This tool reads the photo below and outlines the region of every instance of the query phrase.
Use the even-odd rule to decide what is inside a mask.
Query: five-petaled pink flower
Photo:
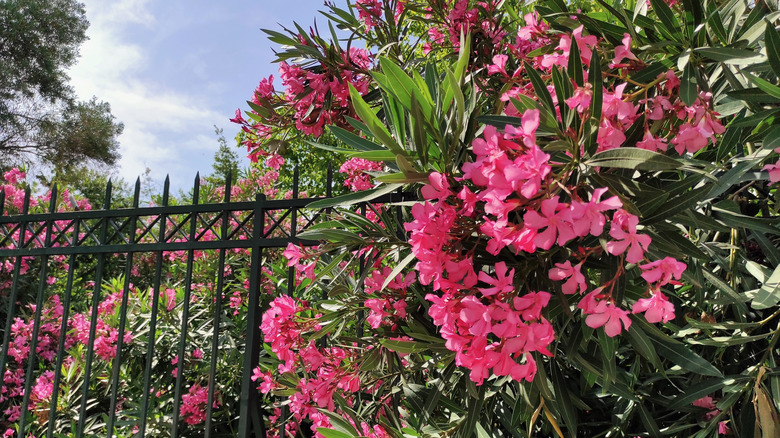
[[[634,315],[645,311],[645,318],[649,323],[667,322],[675,317],[673,304],[669,302],[665,295],[657,291],[649,298],[644,298],[637,301],[632,308],[632,312]]]
[[[619,308],[610,302],[604,301],[599,301],[593,312],[586,317],[586,325],[592,328],[604,327],[605,333],[610,337],[618,336],[624,326],[626,330],[630,328],[631,321],[628,315],[628,311]]]
[[[624,253],[628,248],[626,259],[629,263],[636,263],[642,260],[645,252],[651,242],[651,238],[643,234],[637,234],[638,217],[629,213],[624,210],[617,210],[614,215],[609,234],[615,240],[607,242],[606,248],[609,253],[613,255],[619,255]]]
[[[506,263],[502,261],[495,264],[495,271],[496,279],[493,278],[485,272],[479,272],[478,279],[483,282],[493,286],[489,288],[477,288],[486,296],[490,296],[499,293],[504,293],[514,291],[513,281],[515,270],[513,267],[508,273]]]

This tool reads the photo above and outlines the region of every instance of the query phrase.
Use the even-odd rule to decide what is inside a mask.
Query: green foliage
[[[0,153],[5,165],[35,164],[59,170],[69,168],[74,169],[84,165],[114,165],[119,158],[117,137],[122,133],[123,125],[117,122],[111,113],[109,104],[93,98],[87,101],[77,101],[68,82],[67,69],[76,62],[79,47],[86,38],[87,22],[83,5],[73,0],[7,0],[0,3]]]
[[[214,157],[214,162],[212,163],[213,173],[207,178],[211,181],[216,184],[224,183],[227,179],[228,175],[231,175],[231,183],[235,184],[240,175],[238,164],[238,155],[233,149],[229,148],[222,129],[215,126],[215,132],[218,138],[219,148]]]
[[[356,6],[332,7],[324,16],[378,50],[369,93],[350,89],[355,116],[346,127],[330,128],[340,143],[310,142],[323,150],[383,163],[384,171],[373,175],[380,186],[311,205],[335,210],[329,220],[303,235],[328,243],[319,250],[317,278],[302,292],[306,298],[325,296],[320,302],[322,332],[310,331],[310,339],[327,339],[328,345],[352,345],[362,358],[357,366],[361,380],[375,386],[357,395],[341,392],[352,403],[337,403],[332,412],[372,424],[380,424],[393,436],[713,436],[725,425],[738,437],[778,429],[778,305],[777,268],[780,258],[779,192],[762,169],[776,162],[780,136],[777,124],[780,41],[777,6],[760,1],[651,2],[537,2],[532,8],[552,29],[549,43],[531,53],[501,52],[488,44],[482,29],[462,37],[456,49],[446,40],[423,57],[420,47],[431,27],[446,23],[451,3],[407,1],[399,20],[393,18],[393,2],[382,2],[384,14],[371,29],[357,15]],[[531,384],[493,375],[479,388],[470,381],[468,369],[454,365],[460,351],[447,346],[427,310],[437,289],[416,282],[404,291],[409,316],[375,328],[363,323],[369,299],[399,296],[387,283],[397,275],[411,272],[417,261],[402,230],[411,220],[408,203],[388,212],[374,207],[368,224],[355,209],[400,185],[415,192],[432,172],[442,173],[450,184],[460,184],[463,164],[475,161],[476,138],[481,140],[486,124],[499,129],[498,136],[524,124],[520,117],[527,109],[540,111],[535,141],[550,158],[556,179],[541,198],[514,200],[532,210],[546,198],[579,199],[601,186],[617,197],[653,240],[647,255],[652,260],[674,257],[687,263],[680,282],[667,290],[676,316],[665,323],[651,324],[641,315],[631,315],[631,328],[616,338],[588,326],[576,305],[581,297],[563,294],[559,283],[549,280],[548,271],[571,256],[584,261],[583,272],[593,286],[610,282],[610,299],[627,308],[650,293],[637,263],[627,265],[606,253],[606,239],[591,238],[532,254],[505,249],[494,255],[484,249],[489,238],[460,216],[454,227],[465,236],[460,244],[481,270],[500,261],[517,269],[513,294],[542,290],[553,293],[546,315],[556,332],[549,359],[535,353],[540,368]],[[681,107],[701,106],[718,114],[726,132],[692,153],[637,148],[645,132],[672,140],[678,135],[683,116],[650,119],[645,113],[620,130],[627,137],[619,148],[602,150],[606,95],[625,82],[621,99],[649,112],[648,100],[671,92],[662,88],[667,73],[680,80],[679,93],[673,93]],[[279,60],[305,59],[301,67],[315,70],[335,48],[315,35],[317,54],[290,35],[267,32],[280,45]],[[569,44],[568,63],[541,69],[538,57],[555,52],[562,36],[570,36],[579,27],[599,41],[588,61],[580,55],[586,45]],[[504,2],[480,17],[481,23],[499,23],[512,42],[526,11],[514,2]],[[592,88],[589,109],[580,114],[565,102],[587,82]],[[636,59],[615,67],[610,62],[627,34]],[[365,293],[365,280],[384,268],[391,272],[379,291]],[[505,76],[488,73],[496,54],[508,54]],[[325,436],[354,436],[354,432],[332,420],[333,430],[317,429]],[[709,395],[718,403],[711,416],[692,403]],[[523,209],[515,209],[509,219],[515,230],[522,228]],[[299,391],[280,375],[281,394]],[[591,247],[599,256],[576,256]],[[445,202],[461,206],[452,195]],[[516,86],[521,92],[502,96]],[[392,409],[382,406],[391,397]]]

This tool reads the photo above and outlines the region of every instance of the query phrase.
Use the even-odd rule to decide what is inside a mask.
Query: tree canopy
[[[117,138],[124,128],[111,113],[109,104],[94,98],[87,101],[78,101],[72,88],[66,70],[76,62],[81,44],[86,40],[87,21],[83,4],[72,0],[2,0],[0,4],[0,156],[6,165],[29,163],[48,165],[57,170],[85,164],[114,164],[119,157]]]

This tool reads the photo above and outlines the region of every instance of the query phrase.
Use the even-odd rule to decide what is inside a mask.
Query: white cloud
[[[149,166],[155,179],[162,180],[166,173],[170,173],[174,187],[187,187],[196,170],[193,159],[209,162],[216,148],[212,125],[225,119],[225,115],[209,107],[206,95],[196,96],[177,91],[176,84],[166,84],[154,79],[155,63],[146,47],[135,39],[139,36],[154,35],[156,24],[163,20],[157,20],[149,8],[149,0],[122,0],[118,1],[88,0],[86,4],[87,17],[91,23],[88,32],[89,39],[81,48],[81,59],[70,71],[71,82],[81,99],[90,99],[93,95],[111,104],[112,112],[126,127],[119,140],[122,157],[118,175],[131,182]],[[199,169],[203,172],[211,169]]]

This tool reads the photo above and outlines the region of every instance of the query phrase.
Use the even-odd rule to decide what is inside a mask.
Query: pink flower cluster
[[[62,325],[64,309],[58,295],[52,295],[41,310],[41,317],[35,353],[37,359],[42,365],[40,374],[35,377],[34,384],[31,389],[29,410],[37,413],[48,410],[53,388],[54,372],[50,369],[55,363]],[[24,394],[26,364],[30,357],[34,320],[32,315],[27,318],[15,318],[11,330],[11,340],[8,351],[8,356],[11,360],[3,371],[3,385],[0,385],[0,404],[6,403],[6,407],[3,411],[8,422],[15,422],[21,414],[20,408],[21,398]],[[105,321],[105,317],[114,312],[116,301],[121,294],[109,294],[99,303],[98,310],[99,316],[94,347],[95,355],[104,360],[109,361],[115,356],[118,330],[112,327]],[[69,328],[64,341],[64,347],[66,351],[78,344],[88,345],[91,309],[83,313],[76,313],[66,322]],[[132,342],[133,337],[131,331],[125,331],[124,343]],[[31,314],[35,314],[35,305],[29,305]],[[65,357],[66,364],[73,358]]]
[[[368,31],[382,21],[385,6],[383,0],[355,0],[355,6],[358,12],[360,20],[363,21]],[[404,10],[405,0],[396,0],[394,11],[394,18],[397,23]],[[389,0],[386,2],[390,4]]]
[[[427,54],[436,46],[442,46],[448,43],[455,49],[459,49],[461,34],[470,34],[477,39],[494,46],[500,46],[505,38],[506,33],[496,19],[495,11],[499,2],[494,0],[478,1],[471,5],[469,0],[455,0],[454,5],[446,11],[446,15],[442,17],[441,26],[431,26],[428,31],[428,40],[423,45],[423,51]],[[433,15],[429,14],[428,19]]]
[[[706,396],[693,402],[692,405],[707,410],[706,414],[702,415],[705,421],[709,421],[721,414],[722,410],[718,409],[714,399],[710,396]],[[727,435],[731,433],[731,429],[728,425],[728,421],[720,421],[718,424],[718,435]]]
[[[344,184],[354,191],[368,190],[375,186],[370,175],[365,172],[374,171],[380,171],[385,167],[380,163],[358,158],[349,158],[341,166],[338,172],[348,174]]]
[[[522,115],[520,126],[507,125],[503,133],[489,125],[473,144],[474,160],[463,165],[460,189],[455,189],[445,175],[433,173],[421,192],[428,201],[412,206],[413,221],[405,224],[412,250],[418,261],[415,267],[421,284],[429,284],[440,294],[427,294],[426,299],[432,302],[429,312],[450,350],[456,352],[456,363],[471,370],[471,380],[481,384],[490,374],[511,376],[515,380],[533,380],[536,368],[531,352],[550,354],[547,347],[554,338],[552,326],[541,313],[550,300],[550,293],[518,288],[514,270],[502,261],[480,267],[474,263],[474,243],[468,243],[476,231],[483,240],[487,252],[495,256],[508,249],[517,255],[566,246],[590,236],[607,237],[606,245],[569,251],[578,259],[576,264],[569,260],[558,263],[549,272],[549,279],[561,282],[564,294],[584,294],[578,305],[583,312],[586,324],[594,328],[604,327],[607,336],[615,336],[631,325],[628,313],[613,299],[612,290],[616,277],[588,293],[589,284],[581,269],[588,256],[605,251],[634,266],[644,260],[651,238],[639,231],[639,218],[623,209],[618,196],[603,199],[607,188],[594,188],[588,201],[584,188],[568,187],[568,201],[553,192],[559,185],[551,183],[556,177],[549,162],[550,156],[542,152],[536,143],[539,115],[537,110],[528,110]],[[660,291],[661,287],[680,277],[686,265],[668,257],[640,265],[650,296],[633,304],[633,313],[644,312],[649,322],[668,322],[674,315],[674,307]],[[635,107],[621,100],[622,86],[605,103],[605,117],[626,118],[635,116]]]
[[[296,111],[294,118],[297,128],[307,135],[320,136],[325,125],[334,124],[345,125],[342,116],[351,114],[351,108],[349,96],[349,85],[353,86],[360,94],[365,94],[368,90],[369,79],[366,73],[371,65],[371,55],[364,49],[352,47],[349,52],[342,53],[342,64],[339,71],[333,72],[323,65],[324,71],[320,73],[284,62],[280,64],[279,72],[286,91],[285,98]],[[326,99],[330,101],[330,105],[326,106]]]
[[[381,268],[377,267],[365,281],[364,289],[366,294],[374,294],[379,298],[370,298],[365,300],[365,306],[371,311],[366,319],[370,326],[375,329],[381,326],[390,326],[392,331],[397,321],[406,318],[406,289],[416,281],[416,273],[408,272],[405,276],[400,273],[388,283],[386,288],[381,288],[392,270],[389,266]]]
[[[657,136],[649,127],[645,132],[643,140],[637,143],[637,147],[654,151],[667,151],[667,141],[671,142],[678,154],[682,155],[686,152],[695,153],[708,145],[710,141],[715,144],[716,136],[725,132],[725,128],[717,118],[717,114],[711,108],[712,95],[708,92],[701,92],[695,102],[690,106],[685,105],[678,97],[678,93],[680,81],[671,70],[664,75],[665,83],[659,87],[659,93],[656,97],[642,100],[646,107],[645,113],[648,120],[656,121],[665,120],[677,120],[679,124],[671,133],[670,140],[663,136]]]
[[[208,386],[202,386],[198,383],[194,383],[190,388],[187,394],[182,394],[182,403],[180,409],[180,415],[188,425],[193,425],[203,423],[206,419],[206,414],[208,402]],[[213,404],[213,408],[219,408],[219,403],[215,395]]]
[[[306,375],[295,384],[295,392],[289,396],[289,409],[298,425],[305,420],[311,421],[311,429],[316,437],[321,437],[316,428],[331,428],[329,417],[322,413],[321,408],[337,413],[334,398],[337,393],[351,401],[355,392],[367,390],[361,383],[356,365],[359,357],[357,350],[336,347],[318,348],[313,341],[306,341],[304,334],[317,331],[321,328],[314,318],[306,318],[301,314],[311,310],[305,302],[288,297],[277,297],[272,302],[268,311],[264,313],[261,328],[266,342],[271,344],[271,349],[280,361],[277,371],[284,373],[296,370],[304,370]],[[258,367],[254,372],[252,379],[259,382],[258,389],[265,394],[284,386],[274,380],[272,372],[263,372]],[[371,428],[366,424],[366,436],[386,437],[386,432],[380,427]]]

